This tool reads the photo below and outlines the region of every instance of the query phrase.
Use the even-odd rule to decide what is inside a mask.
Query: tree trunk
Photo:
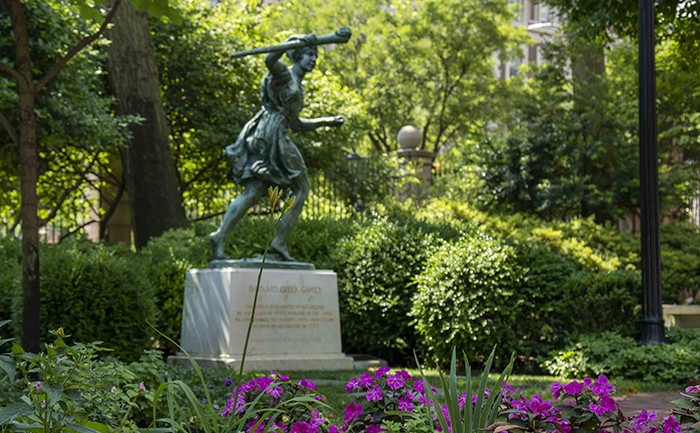
[[[124,2],[114,19],[115,27],[107,33],[112,42],[109,49],[108,71],[111,90],[117,99],[116,113],[120,115],[139,115],[143,121],[130,127],[132,136],[124,153],[123,163],[125,170],[133,223],[135,244],[138,249],[145,246],[149,239],[159,235],[169,229],[183,226],[186,221],[181,201],[177,171],[169,140],[169,129],[161,97],[158,74],[150,32],[147,13],[136,10],[130,2]]]
[[[38,233],[39,222],[37,213],[38,203],[37,195],[38,159],[36,136],[36,116],[34,110],[36,92],[34,84],[26,18],[20,0],[10,0],[9,4],[16,49],[16,61],[15,76],[18,88],[20,129],[19,140],[19,150],[21,203],[20,214],[22,225],[22,267],[23,313],[21,339],[23,348],[29,352],[38,353],[40,349],[40,303]]]

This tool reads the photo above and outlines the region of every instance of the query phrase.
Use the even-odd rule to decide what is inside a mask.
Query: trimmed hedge
[[[106,348],[114,349],[114,355],[126,361],[138,360],[142,351],[152,345],[154,332],[148,323],[156,323],[157,312],[154,287],[149,278],[146,266],[132,252],[120,245],[97,244],[87,241],[69,239],[58,245],[44,245],[41,252],[41,315],[42,337],[45,341],[50,330],[62,327],[76,341],[103,341]]]

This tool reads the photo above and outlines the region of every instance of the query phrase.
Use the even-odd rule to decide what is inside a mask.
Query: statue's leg
[[[292,194],[295,198],[292,205],[283,216],[278,226],[276,235],[270,246],[271,250],[281,255],[285,260],[292,261],[297,261],[288,253],[287,241],[293,225],[297,221],[307,197],[310,189],[310,183],[306,171],[302,171],[304,172],[296,178],[291,186],[292,190]]]
[[[238,222],[245,214],[250,207],[257,203],[266,191],[265,185],[261,182],[257,180],[253,180],[246,183],[244,191],[232,201],[230,203],[225,213],[221,223],[218,229],[210,234],[209,238],[211,247],[212,259],[226,259],[224,252],[225,241],[228,234]]]

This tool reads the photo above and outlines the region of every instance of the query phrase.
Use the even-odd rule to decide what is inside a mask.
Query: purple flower
[[[36,381],[34,385],[36,390],[41,390],[43,387],[43,383],[39,381]]]
[[[354,377],[349,380],[349,382],[345,385],[345,389],[347,392],[358,391],[361,387],[359,379],[356,377]]]
[[[399,401],[398,406],[399,410],[409,412],[413,412],[414,406],[410,398],[406,397],[402,397]]]
[[[265,429],[265,425],[262,421],[256,428],[256,425],[260,419],[256,417],[250,421],[246,424],[248,428],[246,431],[248,433],[263,433]]]
[[[632,431],[636,433],[642,432],[644,426],[645,426],[654,420],[657,416],[655,411],[648,412],[645,410],[641,410],[641,412],[636,416],[633,419]]]
[[[509,385],[504,381],[502,383],[502,388],[504,396],[506,394],[504,393],[509,393],[513,394],[517,393],[517,390]]]
[[[376,378],[380,378],[384,376],[387,372],[391,370],[391,367],[387,366],[383,366],[379,368],[376,370],[375,375]]]
[[[226,418],[226,416],[234,412],[238,414],[242,413],[244,410],[246,402],[244,394],[239,390],[236,396],[237,390],[234,386],[231,396],[226,403],[224,409],[221,414],[222,418]],[[234,404],[234,398],[236,399]]]
[[[337,426],[331,424],[328,429],[329,429],[329,432],[327,433],[339,433]]]
[[[363,410],[362,404],[358,403],[357,404],[353,403],[346,404],[346,407],[344,413],[344,420],[349,422],[355,419],[360,416]]]
[[[465,392],[458,396],[458,404],[461,409],[465,408],[467,396],[465,390]]]
[[[366,388],[370,386],[374,381],[374,377],[368,372],[361,374],[359,381],[361,387]]]
[[[298,421],[292,426],[291,433],[317,433],[319,428],[315,427],[315,428],[310,424],[308,422]]]
[[[424,384],[423,380],[418,380],[414,382],[413,387],[416,392],[420,393],[424,393],[425,391]]]
[[[402,375],[397,373],[398,374],[389,375],[386,380],[387,384],[391,389],[395,390],[401,388],[404,384],[404,378]]]
[[[312,411],[309,423],[311,427],[317,430],[320,425],[324,424],[327,420],[322,416],[320,411],[318,409],[314,408]]]
[[[269,385],[271,385],[274,381],[275,380],[269,377],[259,377],[261,378],[253,379],[255,386],[259,392],[260,392],[264,391]]]
[[[604,396],[608,396],[615,391],[615,387],[609,383],[607,377],[601,374],[596,381],[591,384],[587,385],[590,391],[598,395]]]
[[[681,433],[681,429],[680,424],[674,415],[671,415],[664,418],[663,427],[663,433]]]
[[[576,381],[572,381],[563,388],[564,392],[570,395],[575,395],[580,394],[583,390],[584,388],[584,384]]]
[[[143,382],[140,382],[139,384],[139,388],[140,390],[145,392],[146,390],[146,388]]]
[[[281,380],[282,381],[288,381],[290,380],[289,376],[283,375],[277,372],[278,371],[271,370],[270,373],[271,375],[275,376]]]
[[[551,402],[548,400],[543,400],[540,394],[534,394],[527,403],[527,408],[534,414],[544,416],[548,415],[552,408]]]
[[[562,390],[563,392],[564,386],[559,382],[554,382],[550,387],[549,389],[555,399],[557,399],[560,397]]]
[[[373,386],[371,389],[366,392],[366,399],[369,401],[380,401],[383,399],[382,394],[381,388],[378,384],[377,386]]]
[[[316,388],[315,384],[311,381],[304,378],[302,378],[299,383],[300,386],[303,387],[313,390],[316,390]]]
[[[690,386],[685,389],[685,392],[688,393],[699,393],[700,395],[700,385],[693,385],[695,386]]]
[[[224,381],[224,385],[227,387],[229,387],[233,384],[233,380],[229,378]]]
[[[412,377],[407,371],[403,370],[398,370],[397,373],[403,377],[404,381],[408,381],[412,379]]]
[[[366,433],[379,433],[383,431],[383,429],[379,426],[381,425],[374,424],[370,424],[366,427],[365,432]]]
[[[283,393],[284,391],[282,387],[278,386],[274,386],[267,389],[266,394],[271,395],[274,399],[278,399]]]

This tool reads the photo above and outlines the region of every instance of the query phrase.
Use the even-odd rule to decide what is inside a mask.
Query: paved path
[[[679,392],[663,392],[659,393],[632,393],[617,399],[623,412],[627,416],[631,416],[639,413],[643,409],[657,411],[657,419],[660,419],[671,414],[671,409],[675,406],[670,402],[681,397]]]

